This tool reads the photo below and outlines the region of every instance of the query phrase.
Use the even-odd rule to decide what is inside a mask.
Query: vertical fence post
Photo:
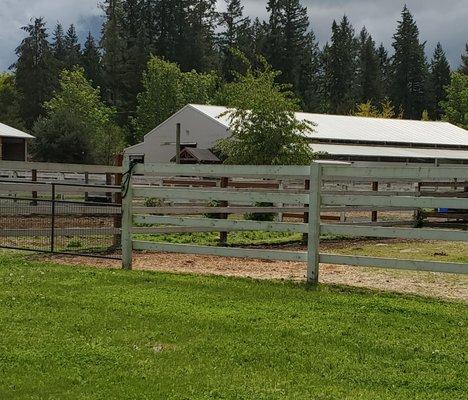
[[[378,218],[378,212],[376,211],[372,211],[371,216],[371,222],[377,222]],[[376,193],[379,189],[379,185],[378,181],[374,181],[373,183],[372,181],[372,191],[376,191]]]
[[[125,156],[123,164],[123,173],[122,204],[122,225],[121,236],[122,258],[122,267],[125,269],[132,269],[132,237],[131,233],[132,223],[132,200],[133,196],[132,189],[132,183],[130,167],[130,161],[128,156]]]
[[[56,204],[55,200],[56,194],[56,187],[55,183],[52,183],[51,186],[51,230],[50,245],[50,249],[51,253],[53,253],[55,249],[55,220]]]
[[[304,188],[306,191],[310,191],[310,180],[308,179],[306,179],[304,183]],[[308,212],[304,212],[303,217],[303,223],[309,223],[309,214]],[[307,233],[303,233],[302,238],[302,242],[304,245],[308,243],[308,235]],[[304,204],[304,207],[309,207],[309,205],[308,204]]]
[[[224,231],[219,232],[219,244],[224,246],[227,242],[228,236],[228,232]],[[222,177],[220,181],[220,188],[227,188],[229,184],[229,178],[227,177]],[[223,219],[227,219],[229,214],[225,213],[220,213],[222,214],[219,214],[218,218]],[[228,202],[226,201],[220,201],[219,204],[220,207],[226,207],[228,206]]]
[[[307,282],[313,284],[318,284],[319,268],[319,254],[320,220],[321,201],[322,167],[320,164],[312,163],[310,170],[310,177],[309,202],[308,225],[308,246],[307,250],[308,254],[307,271]]]
[[[120,229],[122,226],[122,213],[114,215],[113,224],[114,228]],[[114,183],[117,187],[122,185],[122,172],[115,174],[115,179]],[[122,203],[122,193],[117,191],[114,195],[114,203],[121,205]],[[122,167],[123,159],[123,154],[118,154],[115,158],[114,165]],[[116,249],[121,243],[121,234],[115,234],[114,237],[114,242],[113,244]]]
[[[32,169],[31,174],[31,178],[32,182],[37,182],[37,169]],[[33,191],[32,194],[33,202],[32,200],[32,205],[37,205],[37,201],[36,200],[38,197],[38,193],[37,191]]]

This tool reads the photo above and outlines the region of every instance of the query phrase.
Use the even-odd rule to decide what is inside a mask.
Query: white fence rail
[[[318,280],[319,263],[324,263],[458,273],[468,273],[468,264],[369,257],[319,253],[320,234],[331,234],[388,238],[458,241],[468,242],[468,231],[461,229],[437,229],[335,224],[322,223],[320,213],[322,209],[356,207],[364,209],[445,208],[468,210],[468,197],[443,196],[433,197],[401,193],[351,193],[346,191],[331,193],[322,190],[324,181],[411,181],[415,182],[445,180],[468,181],[468,167],[378,167],[372,168],[314,163],[310,166],[242,166],[208,165],[140,164],[133,167],[133,174],[167,177],[224,177],[253,179],[310,180],[309,189],[268,189],[147,186],[134,185],[130,172],[124,192],[122,243],[124,269],[132,267],[132,250],[154,251],[307,262],[307,280],[315,284]],[[289,251],[158,243],[133,239],[132,234],[137,233],[232,231],[241,231],[254,230],[301,233],[308,235],[307,251]],[[308,212],[308,223],[255,221],[196,217],[192,215],[204,213],[225,213],[236,210],[244,212],[265,212],[268,207],[250,206],[259,202],[282,203],[286,208]],[[251,205],[230,207],[223,203],[218,207],[196,206],[150,207],[134,206],[134,199],[150,197],[168,200],[238,202]],[[131,170],[128,160],[124,165],[124,173]],[[272,206],[276,211],[281,207]]]

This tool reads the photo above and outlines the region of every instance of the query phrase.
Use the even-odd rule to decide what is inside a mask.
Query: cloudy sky
[[[404,3],[406,3],[415,17],[420,29],[421,39],[427,41],[427,52],[431,53],[437,41],[441,42],[447,53],[449,60],[454,67],[458,66],[461,53],[468,38],[468,0],[301,0],[307,7],[312,26],[322,46],[329,39],[331,22],[335,19],[340,19],[343,14],[348,15],[357,32],[364,25],[378,43],[382,42],[390,48],[391,38]],[[51,27],[58,21],[66,25],[74,22],[81,37],[85,36],[88,31],[98,34],[100,26],[101,11],[98,5],[99,0],[0,0],[0,70],[6,70],[15,59],[14,50],[24,35],[20,29],[31,17],[43,16]],[[245,12],[252,17],[266,18],[266,0],[244,0]],[[221,8],[225,0],[218,0]]]

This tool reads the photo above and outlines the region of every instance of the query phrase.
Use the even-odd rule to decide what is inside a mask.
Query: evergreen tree
[[[204,72],[209,71],[217,66],[217,61],[215,49],[215,30],[218,17],[216,10],[216,0],[185,0],[187,4],[185,11],[185,18],[184,25],[176,25],[178,29],[184,30],[183,41],[184,41],[183,52],[178,55],[178,63],[183,71],[195,70],[199,72]]]
[[[70,70],[75,67],[80,66],[81,60],[81,47],[79,43],[78,38],[75,27],[72,23],[66,33],[64,41],[65,53],[65,63],[64,68]]]
[[[324,67],[325,71],[325,85],[328,101],[328,111],[332,113],[343,114],[347,114],[354,108],[355,102],[355,88],[357,65],[357,42],[354,36],[354,29],[345,15],[339,25],[334,21],[332,27],[332,32],[331,45],[326,48],[326,53],[324,59],[325,63]]]
[[[444,120],[468,130],[468,75],[457,72],[452,74],[450,84],[447,88],[447,95],[446,100],[441,102],[441,106],[444,112],[443,120]]]
[[[390,59],[387,51],[382,43],[377,50],[377,55],[379,60],[380,78],[380,90],[382,98],[388,98],[390,89],[391,69]]]
[[[459,72],[464,74],[468,75],[468,43],[466,43],[465,48],[465,54],[462,54],[461,57],[461,64],[459,68]]]
[[[395,51],[392,61],[392,85],[391,92],[393,104],[403,112],[404,118],[413,119],[420,119],[421,115],[427,104],[427,66],[424,51],[424,44],[419,43],[419,31],[415,21],[406,6],[405,6],[402,12],[402,18],[398,24],[397,31],[393,37],[394,41],[392,45]]]
[[[63,26],[58,22],[53,32],[52,43],[52,47],[54,56],[56,60],[57,69],[61,70],[65,68],[66,60],[65,36]]]
[[[444,51],[440,43],[437,43],[431,63],[430,73],[431,89],[431,105],[430,112],[432,118],[439,119],[444,111],[441,108],[440,103],[446,99],[446,88],[450,83],[450,66],[448,62]]]
[[[274,69],[283,72],[278,78],[282,83],[291,83],[295,93],[302,99],[302,106],[308,110],[317,109],[317,101],[315,97],[317,90],[317,83],[315,79],[319,65],[319,56],[318,47],[313,32],[309,30],[309,23],[306,7],[302,6],[298,0],[269,0],[267,8],[270,13],[266,40],[265,53],[268,60]]]
[[[221,13],[220,24],[225,30],[219,34],[218,39],[222,57],[221,63],[221,68],[222,76],[226,82],[231,82],[234,78],[234,72],[242,72],[242,66],[232,50],[235,49],[240,51],[250,59],[252,58],[252,49],[251,44],[252,40],[250,19],[243,16],[243,9],[240,0],[226,0],[227,6],[226,12]]]
[[[105,0],[102,6],[105,13],[105,20],[102,29],[101,46],[103,50],[102,62],[103,74],[103,79],[105,90],[103,94],[107,103],[117,108],[119,116],[119,123],[125,123],[124,108],[121,81],[125,72],[125,47],[123,27],[123,9],[122,0]]]
[[[375,48],[375,43],[364,27],[361,31],[359,39],[359,57],[357,83],[358,89],[357,100],[361,103],[365,103],[369,101],[374,105],[380,103],[382,96],[382,74],[380,68],[380,58],[378,53]]]
[[[92,82],[93,86],[97,87],[102,85],[102,76],[101,55],[93,37],[90,31],[89,32],[83,48],[81,63],[83,67],[86,78]]]
[[[58,76],[52,49],[48,41],[48,37],[44,20],[41,18],[37,18],[22,29],[26,31],[28,35],[15,50],[19,60],[12,66],[16,69],[16,86],[21,97],[21,113],[27,128],[31,128],[34,122],[43,112],[43,103],[51,98],[53,92],[57,86],[58,82]]]

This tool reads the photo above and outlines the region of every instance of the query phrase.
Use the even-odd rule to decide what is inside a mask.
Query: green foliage
[[[93,37],[89,31],[82,54],[82,58],[81,62],[85,73],[86,78],[92,83],[94,87],[101,87],[103,83],[102,80],[102,73],[101,56],[98,48]]]
[[[144,202],[144,206],[147,207],[159,207],[164,206],[164,201],[163,199],[151,197],[152,198],[145,198]]]
[[[24,129],[24,122],[21,117],[20,106],[21,99],[15,85],[14,75],[5,73],[0,73],[0,122],[19,129]]]
[[[468,75],[468,43],[466,43],[465,48],[465,54],[462,54],[461,57],[461,64],[459,68],[459,72],[464,74],[467,75]]]
[[[443,112],[439,104],[446,99],[446,94],[445,87],[450,84],[450,75],[451,73],[449,64],[444,51],[440,43],[438,43],[435,49],[430,68],[430,95],[432,96],[431,103],[433,107],[431,111],[431,116],[435,119],[440,119]]]
[[[468,75],[453,72],[450,85],[446,87],[447,95],[447,99],[441,102],[440,104],[444,113],[443,119],[449,122],[459,126],[465,129],[468,129]]]
[[[351,288],[322,285],[316,290],[306,290],[303,284],[216,277],[64,266],[22,257],[1,256],[0,261],[1,301],[2,373],[0,377],[0,399],[50,398],[71,399],[224,399],[228,400],[331,399],[389,400],[426,399],[451,400],[464,398],[467,390],[465,355],[467,308],[465,304]]]
[[[245,220],[264,221],[274,221],[275,217],[275,214],[271,213],[248,213],[244,215]],[[273,203],[260,202],[255,204],[256,207],[272,207]]]
[[[143,75],[143,83],[144,91],[138,95],[138,105],[135,119],[133,123],[139,141],[146,134],[188,103],[197,103],[204,104],[209,102],[213,96],[217,86],[218,79],[216,75],[212,74],[201,74],[194,71],[188,72],[182,72],[177,64],[165,61],[156,57],[151,57],[148,63],[147,68]]]
[[[51,100],[45,104],[47,115],[44,120],[39,121],[34,130],[40,136],[44,137],[45,141],[39,140],[37,146],[46,146],[42,148],[36,147],[36,154],[43,156],[48,153],[47,147],[54,144],[46,139],[49,135],[46,129],[50,126],[58,127],[60,121],[66,119],[68,131],[61,131],[66,138],[70,134],[75,136],[79,133],[83,135],[82,141],[89,144],[90,150],[86,157],[93,162],[105,164],[112,164],[113,156],[123,148],[122,130],[113,122],[116,112],[101,102],[99,90],[92,87],[85,77],[82,68],[71,71],[64,70],[61,74],[60,88]],[[63,158],[67,156],[62,154],[65,150],[56,149],[49,157]],[[69,118],[65,117],[68,112]],[[75,132],[73,126],[77,127]]]
[[[356,88],[355,90],[358,53],[358,44],[354,34],[354,29],[346,16],[344,16],[339,25],[333,20],[332,30],[331,45],[324,48],[323,60],[325,72],[324,83],[326,94],[328,112],[340,114],[348,114],[352,109],[355,104]]]
[[[225,157],[225,162],[231,164],[279,165],[284,164],[308,164],[312,158],[312,154],[307,141],[303,134],[312,130],[312,123],[308,121],[301,121],[297,120],[294,113],[298,108],[298,101],[290,91],[288,86],[276,83],[279,72],[273,70],[265,61],[262,68],[253,70],[249,67],[245,75],[238,74],[234,82],[225,86],[220,95],[219,100],[230,108],[227,114],[230,121],[230,137],[218,142],[217,147]]]
[[[401,118],[401,114],[400,116],[396,116],[394,108],[390,100],[385,99],[380,103],[379,107],[374,106],[370,100],[365,103],[358,104],[356,109],[353,114],[355,116],[369,117],[380,118]]]
[[[31,151],[36,160],[47,162],[78,163],[92,163],[94,160],[92,156],[93,150],[90,141],[93,132],[85,123],[81,117],[70,110],[60,109],[51,114],[46,117],[40,117],[36,122],[33,128],[33,132],[36,138],[31,144],[32,146]]]
[[[411,119],[420,119],[423,110],[427,108],[427,89],[428,69],[424,52],[424,43],[421,44],[419,40],[419,30],[410,12],[405,5],[402,14],[402,19],[399,21],[397,31],[393,36],[394,40],[393,45],[395,52],[392,65],[392,103],[399,109],[403,111],[404,118]]]
[[[16,50],[18,59],[14,66],[16,71],[15,76],[16,87],[21,97],[21,113],[27,128],[31,128],[38,117],[44,113],[43,105],[45,101],[49,100],[58,83],[57,68],[52,50],[48,40],[45,23],[42,18],[37,18],[30,24],[21,28],[26,32],[27,36],[21,43]]]
[[[379,54],[375,47],[375,42],[364,27],[361,31],[359,39],[359,61],[357,71],[357,88],[358,86],[357,100],[362,103],[370,101],[374,104],[380,103],[383,98],[383,91],[384,87],[381,66],[381,62],[386,62],[379,56],[383,57],[385,53],[379,55]]]

